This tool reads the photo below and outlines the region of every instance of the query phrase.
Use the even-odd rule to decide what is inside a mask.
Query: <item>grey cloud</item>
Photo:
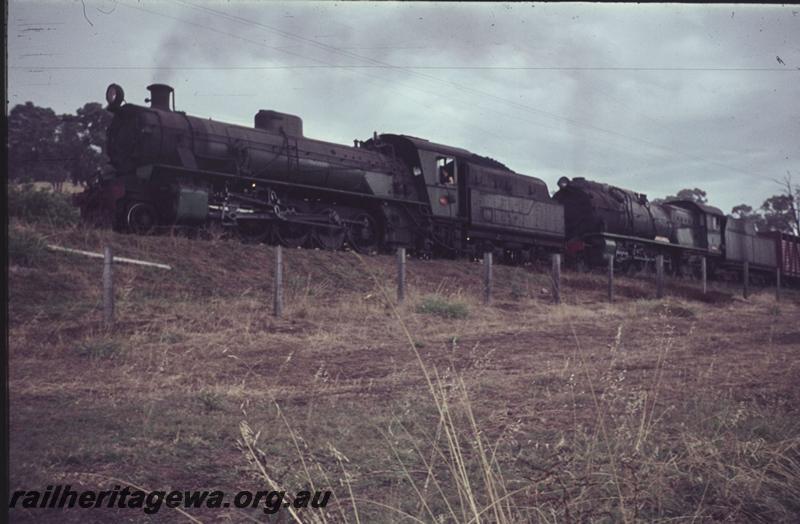
[[[779,189],[769,181],[742,172],[778,177],[796,167],[799,155],[797,107],[800,94],[798,73],[786,72],[452,69],[405,69],[425,66],[682,67],[783,67],[774,60],[779,54],[788,68],[800,66],[799,18],[782,6],[735,6],[552,4],[319,3],[197,4],[223,13],[166,2],[120,3],[112,15],[95,18],[91,36],[79,11],[61,6],[12,2],[11,12],[42,19],[57,11],[67,23],[56,38],[40,34],[23,43],[8,42],[12,64],[79,64],[159,65],[163,70],[116,70],[99,73],[47,71],[52,87],[21,87],[42,76],[12,69],[10,85],[13,104],[28,95],[43,105],[66,104],[66,111],[100,95],[109,81],[124,83],[132,101],[142,101],[146,84],[157,80],[175,84],[177,104],[187,112],[248,125],[258,108],[273,108],[302,116],[308,136],[345,143],[371,135],[372,130],[413,134],[492,156],[520,171],[544,178],[552,188],[559,176],[588,176],[659,196],[690,186],[707,187],[713,201],[726,210],[744,200],[755,206]],[[301,69],[295,67],[328,64],[372,66],[383,62],[398,69]],[[20,57],[35,47],[35,52],[64,52],[62,57]],[[253,66],[279,69],[222,69]],[[170,69],[175,66],[210,69]]]

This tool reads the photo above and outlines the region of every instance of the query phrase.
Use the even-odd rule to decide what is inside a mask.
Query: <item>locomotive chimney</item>
[[[152,84],[147,87],[151,94],[151,98],[145,100],[150,102],[152,108],[166,111],[170,111],[170,98],[174,91],[171,86],[164,84]]]

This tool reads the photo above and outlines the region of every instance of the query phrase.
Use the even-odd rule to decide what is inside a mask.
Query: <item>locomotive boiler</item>
[[[399,134],[383,134],[346,146],[305,137],[301,118],[272,110],[257,111],[252,128],[192,116],[174,109],[174,89],[164,84],[149,85],[150,107],[124,103],[124,90],[113,83],[106,92],[107,109],[115,115],[108,132],[108,153],[113,171],[78,198],[85,217],[113,224],[114,229],[141,232],[174,225],[198,227],[214,222],[244,237],[295,246],[314,245],[331,250],[346,246],[366,252],[403,246],[425,253],[451,256],[492,251],[514,260],[525,260],[539,252],[559,251],[564,235],[563,208],[551,199],[544,181],[514,172],[500,162],[457,148]]]

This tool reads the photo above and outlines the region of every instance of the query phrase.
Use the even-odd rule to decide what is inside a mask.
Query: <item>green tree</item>
[[[795,195],[787,194],[780,194],[767,198],[761,207],[767,229],[792,233],[796,234],[800,234],[800,227],[794,205],[795,199]]]
[[[687,200],[692,201],[698,203],[705,204],[708,202],[707,195],[706,191],[698,188],[690,189],[686,188],[679,191],[676,196],[669,196],[666,198],[667,200],[672,199]]]
[[[69,179],[76,183],[85,183],[97,177],[107,163],[105,154],[106,131],[113,116],[98,103],[87,103],[73,114],[56,115],[51,109],[38,107],[31,102],[12,108],[9,117],[9,134],[8,143],[10,180],[49,181],[56,190],[60,190],[62,183]]]
[[[740,204],[732,208],[730,216],[734,218],[750,220],[755,224],[757,230],[762,231],[767,230],[768,228],[763,216],[758,211],[753,209],[752,206],[745,204]]]
[[[57,134],[60,118],[49,108],[38,107],[31,102],[27,102],[23,105],[17,105],[11,110],[8,120],[8,176],[10,180],[47,181],[56,184],[66,179],[66,172],[62,164],[63,159],[59,158],[59,142]]]
[[[800,211],[798,211],[798,203],[800,203],[800,186],[793,184],[791,173],[787,171],[787,174],[782,181],[777,181],[783,188],[783,193],[770,197],[764,201],[761,207],[766,225],[766,229],[786,232],[800,235]]]
[[[741,219],[748,218],[752,217],[754,215],[752,207],[746,204],[740,204],[732,208],[731,215],[735,218]]]
[[[657,198],[652,200],[653,203],[662,204],[670,200],[687,200],[703,204],[708,203],[706,191],[698,188],[688,189],[690,188],[685,188],[678,191],[677,195],[670,195],[664,198]]]
[[[97,177],[107,163],[107,158],[105,154],[106,140],[106,131],[110,123],[112,116],[109,112],[105,111],[99,103],[88,103],[77,110],[76,115],[62,115],[61,134],[63,140],[61,146],[65,160],[65,168],[73,182],[77,184],[89,182]]]

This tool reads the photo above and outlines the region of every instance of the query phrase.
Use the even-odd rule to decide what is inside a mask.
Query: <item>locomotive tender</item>
[[[564,239],[563,207],[552,201],[544,181],[515,173],[500,162],[460,149],[405,135],[383,134],[346,146],[304,137],[301,118],[270,110],[257,111],[253,128],[212,121],[174,110],[173,88],[162,84],[150,85],[150,107],[123,103],[124,92],[114,83],[107,90],[108,110],[115,114],[108,133],[108,153],[114,172],[80,198],[85,216],[109,222],[117,229],[144,232],[160,225],[201,225],[211,218],[247,237],[295,246],[312,244],[327,249],[338,249],[346,243],[353,249],[366,252],[403,246],[431,255],[449,256],[494,251],[512,260],[526,260],[538,253],[559,251]]]
[[[301,118],[272,110],[257,111],[252,128],[195,117],[174,109],[174,90],[165,84],[150,84],[150,107],[124,103],[124,90],[114,83],[106,91],[107,109],[115,114],[108,132],[107,151],[113,170],[77,198],[85,219],[110,224],[116,229],[144,233],[160,226],[184,225],[196,228],[214,221],[246,238],[297,247],[311,245],[326,249],[348,247],[364,253],[406,247],[426,256],[472,256],[491,251],[510,262],[523,262],[546,253],[564,252],[568,261],[595,266],[611,255],[619,268],[630,270],[642,269],[662,254],[674,274],[695,271],[705,256],[711,272],[739,272],[745,260],[756,273],[774,275],[777,267],[790,279],[800,279],[800,238],[780,232],[758,233],[750,222],[727,217],[718,208],[683,199],[651,204],[643,194],[582,178],[562,178],[552,199],[543,180],[516,173],[498,161],[457,148],[406,135],[382,134],[347,146],[304,137]]]

